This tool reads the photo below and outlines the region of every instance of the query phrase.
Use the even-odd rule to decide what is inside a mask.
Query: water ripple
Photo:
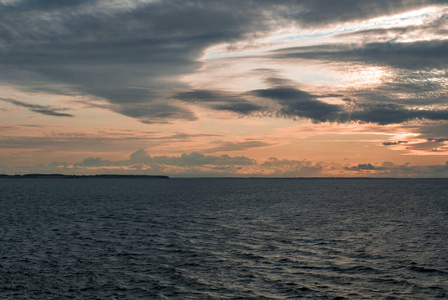
[[[178,179],[159,181],[137,180],[0,180],[2,194],[0,212],[0,299],[295,299],[300,297],[315,299],[425,299],[448,298],[448,257],[447,253],[448,205],[446,180],[324,180]]]

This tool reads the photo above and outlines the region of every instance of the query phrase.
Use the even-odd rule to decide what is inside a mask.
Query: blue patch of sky
[[[274,48],[279,48],[283,47],[282,42],[289,42],[309,40],[340,34],[353,32],[381,27],[390,27],[390,21],[397,20],[408,24],[408,25],[429,16],[428,12],[424,11],[418,14],[413,14],[406,16],[394,17],[394,16],[384,19],[384,17],[376,21],[374,19],[369,22],[355,26],[349,27],[350,28],[344,27],[336,30],[316,32],[311,34],[285,35],[282,33],[275,34],[272,38],[267,41],[260,44],[261,45],[265,45],[279,43],[278,47],[273,47]],[[220,51],[215,51],[208,53],[205,59],[211,59],[231,57],[241,57],[250,54],[246,51],[242,52],[236,52],[224,53]],[[396,42],[392,40],[391,42]]]

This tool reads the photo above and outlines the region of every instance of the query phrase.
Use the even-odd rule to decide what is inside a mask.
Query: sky
[[[368,1],[346,0],[228,0],[224,1],[204,0],[0,0],[0,174],[46,173],[79,174],[150,174],[183,177],[448,177],[448,0],[382,0]]]

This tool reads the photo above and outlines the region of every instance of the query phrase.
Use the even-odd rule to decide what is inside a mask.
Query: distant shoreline
[[[0,174],[0,179],[230,179],[234,180],[239,179],[244,179],[259,180],[268,179],[277,180],[282,179],[295,180],[299,179],[304,180],[320,180],[339,179],[346,180],[353,179],[366,180],[371,179],[392,180],[407,179],[411,180],[424,179],[435,179],[448,180],[446,177],[177,177],[171,178],[165,175],[136,175],[114,174],[85,175],[75,175],[53,174],[32,174],[12,175]]]
[[[0,174],[0,179],[170,179],[170,176],[160,175],[129,175],[111,174],[89,175],[74,175],[52,174],[35,174],[13,175],[6,175]]]

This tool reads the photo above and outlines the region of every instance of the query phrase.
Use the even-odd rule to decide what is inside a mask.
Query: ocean
[[[0,179],[0,299],[335,299],[448,299],[448,179],[442,179],[108,179]]]

